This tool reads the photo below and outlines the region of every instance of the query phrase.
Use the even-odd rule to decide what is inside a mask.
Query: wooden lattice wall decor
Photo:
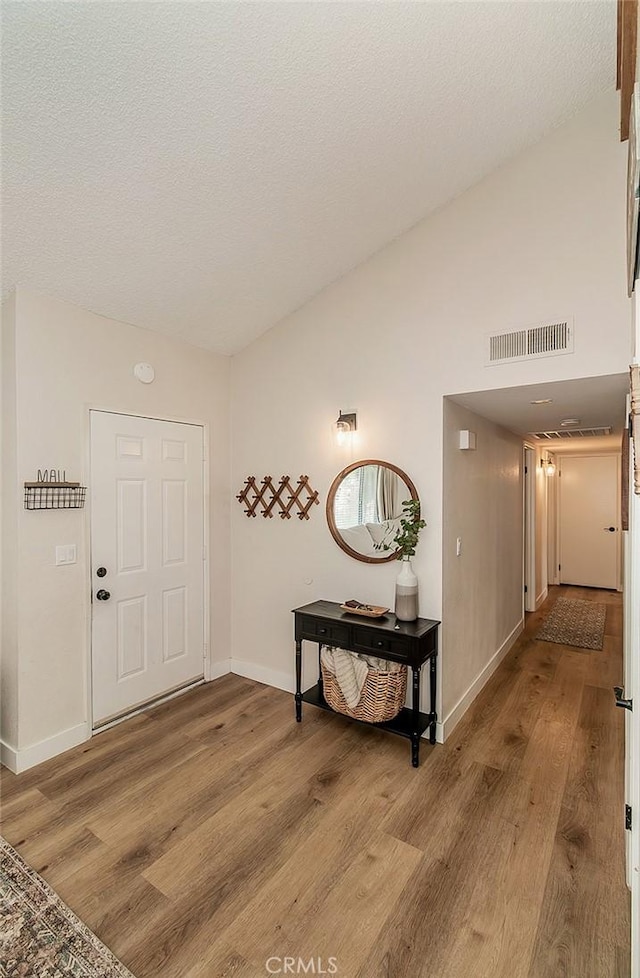
[[[272,518],[277,508],[282,519],[290,519],[294,508],[298,508],[296,514],[300,520],[309,519],[309,512],[312,506],[319,504],[318,492],[313,490],[306,475],[301,475],[295,488],[291,485],[290,476],[282,476],[276,488],[271,477],[266,475],[258,486],[255,476],[248,477],[242,489],[235,497],[246,507],[245,514],[249,517],[256,517],[260,506],[264,518]]]

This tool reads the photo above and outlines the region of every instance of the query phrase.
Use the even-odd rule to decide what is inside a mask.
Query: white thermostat
[[[134,367],[133,372],[136,378],[141,382],[147,384],[152,383],[155,377],[155,372],[153,367],[150,363],[142,362],[136,364]]]

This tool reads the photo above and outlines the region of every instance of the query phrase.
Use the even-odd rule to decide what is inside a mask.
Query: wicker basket
[[[395,672],[380,671],[369,667],[358,704],[354,709],[348,706],[334,675],[321,663],[324,699],[336,711],[356,719],[372,723],[379,723],[391,720],[401,711],[405,702],[407,683],[407,670],[406,666]]]

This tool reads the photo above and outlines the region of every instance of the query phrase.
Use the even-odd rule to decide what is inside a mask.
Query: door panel
[[[204,520],[203,460],[203,431],[201,427],[95,411],[91,415],[91,526],[93,606],[92,625],[92,670],[94,727],[203,676],[204,634],[203,545]],[[108,600],[97,600],[99,588],[111,594]],[[97,578],[96,569],[105,566],[107,577]]]
[[[163,656],[165,660],[175,659],[185,655],[187,646],[186,626],[187,618],[187,594],[184,586],[163,591]]]
[[[117,480],[116,528],[118,544],[118,551],[117,565],[119,573],[137,572],[146,570],[146,545],[147,517],[146,482],[138,480]]]
[[[619,457],[612,456],[568,456],[559,458],[559,499],[560,583],[612,589],[618,587],[619,567]]]
[[[187,559],[187,544],[186,533],[187,515],[186,511],[187,495],[185,481],[164,480],[162,486],[162,496],[163,508],[162,515],[163,537],[163,566],[185,563]]]
[[[121,601],[116,599],[115,609],[117,617],[117,625],[118,665],[117,680],[119,681],[144,672],[147,666],[147,624],[146,601],[145,595]]]

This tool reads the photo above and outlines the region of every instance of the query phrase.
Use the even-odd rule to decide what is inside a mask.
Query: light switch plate
[[[73,544],[56,546],[55,557],[56,555],[56,566],[70,565],[76,563],[77,559],[77,552],[76,545]]]

